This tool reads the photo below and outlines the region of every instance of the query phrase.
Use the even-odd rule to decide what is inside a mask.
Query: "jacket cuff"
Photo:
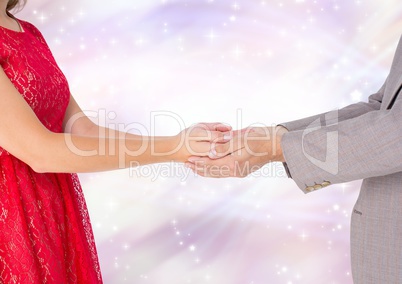
[[[318,190],[332,184],[329,180],[329,176],[334,177],[330,174],[326,173],[325,169],[320,168],[320,165],[316,163],[307,157],[308,153],[303,150],[302,140],[303,131],[294,131],[283,134],[281,145],[285,162],[283,163],[288,177],[293,179],[299,188],[305,193],[307,193]],[[320,137],[312,140],[322,140],[322,134],[318,133]],[[319,153],[323,152],[321,148]]]

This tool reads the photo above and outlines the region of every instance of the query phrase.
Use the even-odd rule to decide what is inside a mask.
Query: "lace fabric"
[[[77,175],[73,174],[47,173],[36,173],[26,164],[10,154],[4,149],[0,147],[0,283],[102,283],[102,279],[90,219],[81,187]],[[68,84],[65,77],[57,65],[48,46],[40,32],[32,24],[19,20],[23,32],[17,32],[0,27],[0,63],[8,77],[41,121],[50,131],[61,133],[63,120],[70,96]]]

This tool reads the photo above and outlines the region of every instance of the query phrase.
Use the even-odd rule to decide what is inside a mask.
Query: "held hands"
[[[219,178],[224,177],[244,177],[253,172],[259,169],[268,162],[284,162],[284,159],[281,147],[281,141],[283,134],[287,132],[286,128],[280,126],[276,127],[251,127],[229,133],[225,133],[225,138],[234,137],[229,141],[219,138],[215,141],[211,140],[210,151],[207,158],[204,151],[202,155],[194,155],[190,157],[185,165],[190,168],[196,173],[202,176]],[[203,146],[202,150],[205,151],[207,149]]]
[[[173,160],[184,163],[188,161],[189,158],[193,156],[200,157],[208,157],[211,152],[211,145],[218,145],[228,143],[232,138],[231,127],[220,123],[199,123],[182,131],[177,135],[173,137],[172,145],[175,150],[172,150],[173,154]]]

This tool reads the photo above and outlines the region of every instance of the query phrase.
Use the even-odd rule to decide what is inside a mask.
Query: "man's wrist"
[[[273,129],[275,134],[274,136],[275,146],[273,150],[274,157],[274,161],[279,162],[285,162],[285,158],[283,154],[282,143],[282,138],[285,133],[289,132],[286,128],[280,125],[278,125]]]

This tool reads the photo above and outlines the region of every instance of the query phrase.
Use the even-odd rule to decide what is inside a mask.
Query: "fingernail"
[[[209,154],[209,157],[212,158],[216,158],[217,154],[217,153],[215,148],[211,149],[211,150]]]
[[[223,138],[224,138],[225,141],[229,141],[233,138],[232,134],[225,134]]]

